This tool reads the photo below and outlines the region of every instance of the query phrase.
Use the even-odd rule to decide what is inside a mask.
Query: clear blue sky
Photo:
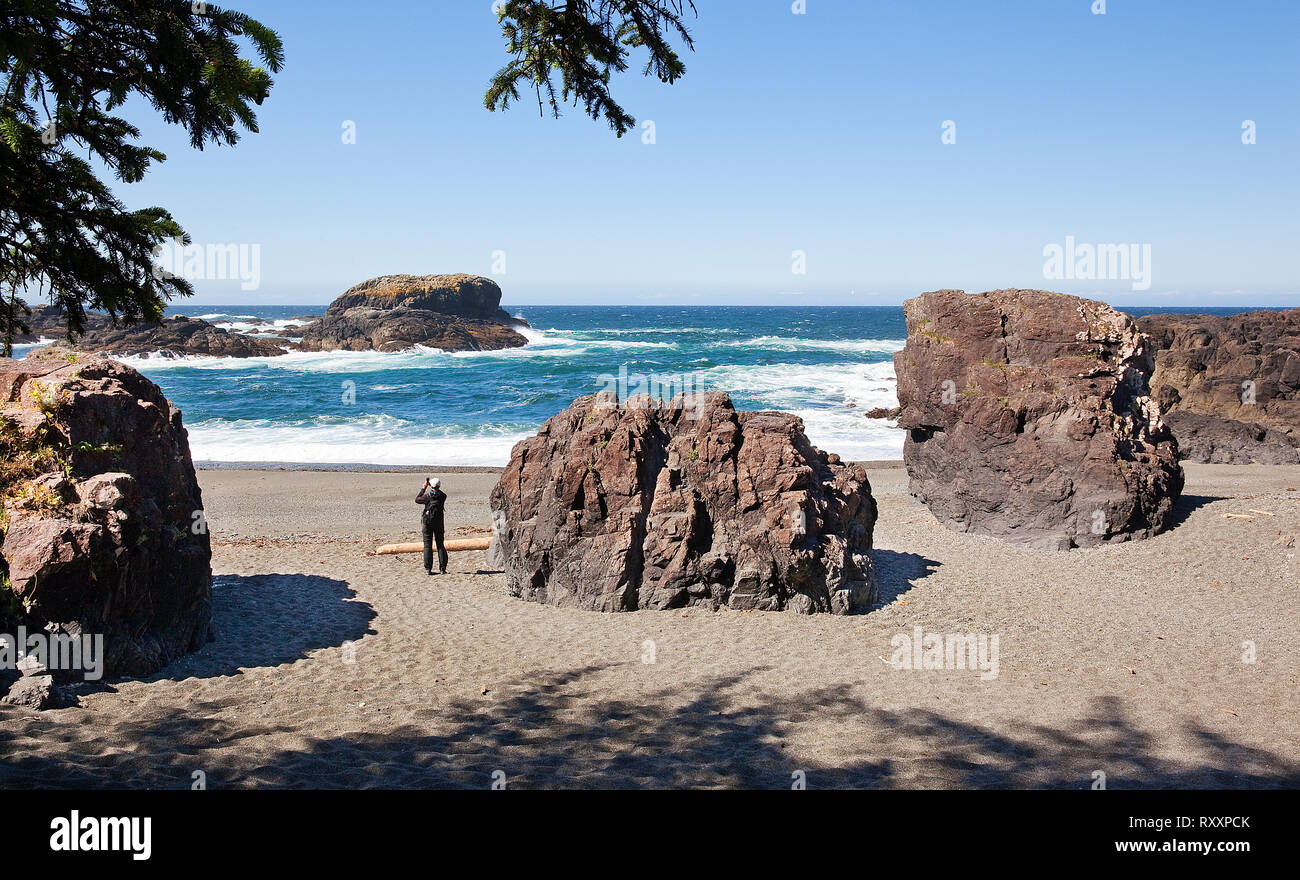
[[[657,143],[644,145],[639,131],[621,138],[571,107],[559,121],[540,117],[528,98],[505,114],[482,107],[484,86],[506,57],[490,0],[395,2],[227,0],[280,32],[287,62],[260,114],[261,134],[198,154],[140,105],[146,138],[170,156],[140,184],[118,187],[129,206],[165,205],[199,242],[257,243],[261,248],[261,288],[250,293],[221,282],[199,281],[197,303],[324,303],[358,281],[380,274],[463,271],[491,275],[493,251],[505,251],[507,273],[496,276],[508,304],[602,302],[889,304],[931,288],[1037,287],[1099,296],[1117,304],[1300,304],[1297,238],[1300,233],[1300,3],[1295,0],[1108,0],[1106,15],[1091,14],[1092,0],[807,0],[807,14],[792,15],[790,0],[701,0],[685,78],[672,87],[639,76],[639,58],[615,86],[614,94],[639,121],[654,120]],[[1151,288],[1135,292],[1128,281],[1046,280],[1043,249],[1070,236],[1087,243],[1150,244]],[[1242,144],[1242,121],[1255,121],[1257,144]],[[790,271],[795,250],[806,252],[806,275]],[[955,122],[956,143],[941,143],[943,121]],[[347,120],[356,125],[356,144],[341,142]]]

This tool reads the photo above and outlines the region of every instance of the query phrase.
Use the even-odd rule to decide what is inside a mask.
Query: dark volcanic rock
[[[167,319],[160,325],[145,324],[115,325],[106,315],[91,314],[87,316],[85,332],[70,345],[77,351],[110,354],[124,357],[143,356],[178,357],[190,355],[232,357],[270,357],[282,355],[286,350],[286,343],[234,333],[201,320],[179,316]],[[66,320],[60,310],[51,306],[34,311],[29,323],[36,335],[63,340],[58,344],[66,346]]]
[[[340,313],[328,314],[301,331],[301,349],[312,351],[346,350],[357,351],[397,351],[421,345],[446,351],[490,350],[520,346],[526,344],[526,339],[508,326],[492,321],[462,318],[420,310],[404,308],[382,310],[358,306]]]
[[[501,289],[489,279],[469,274],[421,276],[395,275],[371,279],[350,289],[332,303],[324,316],[301,330],[301,347],[306,350],[363,350],[394,351],[421,345],[446,351],[489,350],[522,346],[528,341],[512,327],[525,323],[513,318],[500,307]]]
[[[500,306],[501,291],[498,285],[488,278],[461,273],[453,274],[417,276],[406,274],[383,276],[367,280],[351,288],[331,303],[330,310],[341,312],[352,308],[363,307],[385,310],[403,307],[468,318],[509,321],[510,317]]]
[[[1271,429],[1258,423],[1240,421],[1181,410],[1175,410],[1164,416],[1164,420],[1179,440],[1179,458],[1196,462],[1236,464],[1300,464],[1300,448],[1291,444],[1296,439],[1277,429]]]
[[[1300,462],[1300,308],[1281,311],[1257,311],[1228,316],[1173,314],[1144,316],[1136,321],[1158,349],[1151,388],[1179,442],[1180,454],[1189,460],[1206,462],[1279,464]]]
[[[952,527],[1043,548],[1060,549],[1149,536],[1165,528],[1184,482],[1174,442],[1147,390],[1154,352],[1130,319],[1102,303],[1044,291],[1005,290],[972,295],[947,289],[922,295],[904,303],[909,336],[905,349],[895,355],[901,427],[909,429],[903,452],[913,491],[941,521]]]
[[[76,696],[68,689],[57,685],[52,675],[42,675],[22,676],[12,685],[5,696],[0,699],[4,704],[18,706],[40,711],[51,709],[64,708],[77,702]]]
[[[876,598],[871,554],[876,508],[865,471],[811,447],[796,416],[773,412],[736,412],[726,394],[679,395],[668,405],[647,396],[633,397],[621,407],[612,391],[580,398],[517,446],[491,497],[495,532],[488,558],[505,569],[509,592],[533,601],[604,611],[674,608],[691,605],[745,609],[846,612],[866,609]]]
[[[0,442],[5,458],[0,477],[4,516],[0,523],[0,568],[13,595],[4,602],[5,625],[52,633],[103,635],[105,675],[145,675],[211,640],[210,548],[199,490],[180,413],[154,384],[129,367],[104,358],[49,350],[20,361],[0,359]]]

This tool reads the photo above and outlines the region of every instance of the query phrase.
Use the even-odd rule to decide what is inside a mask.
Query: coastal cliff
[[[1181,457],[1198,462],[1282,464],[1300,463],[1300,308],[1280,311],[1258,311],[1226,316],[1186,314],[1149,315],[1136,321],[1158,349],[1150,388],[1178,439]]]

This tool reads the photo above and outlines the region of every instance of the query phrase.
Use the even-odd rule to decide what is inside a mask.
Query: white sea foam
[[[530,346],[542,347],[551,346],[575,347],[604,349],[659,348],[668,349],[677,348],[678,344],[673,341],[654,341],[600,338],[607,335],[619,337],[629,334],[613,331],[576,331],[553,328],[545,330],[517,327],[516,330],[528,340]]]
[[[303,373],[365,373],[421,366],[436,358],[441,365],[448,364],[448,355],[434,349],[412,350],[388,353],[369,351],[360,352],[340,351],[316,352],[288,351],[281,356],[240,358],[192,355],[170,358],[151,356],[125,357],[119,358],[122,362],[147,372],[181,369],[228,371],[259,369],[269,369]]]
[[[283,425],[261,419],[235,423],[202,422],[188,428],[194,461],[231,462],[279,461],[318,464],[505,466],[515,443],[532,435],[533,430],[510,430],[458,429],[441,436],[413,436],[411,427],[384,427],[360,423],[322,427]],[[845,414],[803,409],[794,412],[802,418],[807,435],[816,446],[850,460],[900,460],[904,432],[881,423]]]
[[[810,365],[780,364],[757,366],[723,365],[700,371],[701,383],[712,389],[726,391],[731,394],[756,398],[777,409],[815,402],[825,407],[850,410],[897,406],[896,383],[892,362],[886,361],[866,364],[855,363]]]
[[[300,327],[309,324],[311,320],[301,319],[284,319],[269,321],[258,319],[249,320],[215,321],[213,326],[233,332],[247,334],[270,334],[284,329]]]
[[[473,364],[462,359],[474,357],[511,357],[523,352],[529,355],[558,356],[575,353],[573,349],[555,348],[535,350],[523,348],[490,351],[449,353],[435,348],[415,346],[411,348],[393,352],[335,350],[318,352],[288,351],[281,356],[240,358],[193,355],[166,358],[157,352],[148,355],[118,358],[123,362],[142,370],[197,369],[219,371],[267,369],[306,373],[364,373],[435,366],[446,368],[473,368]]]
[[[893,353],[902,350],[906,340],[884,339],[854,340],[827,340],[772,336],[761,336],[753,338],[719,343],[719,345],[729,347],[756,348],[772,351],[832,351],[866,353],[871,352]]]
[[[12,347],[12,359],[20,359],[25,357],[27,353],[36,348],[57,343],[58,339],[41,336],[35,343],[15,344]]]
[[[564,334],[571,334],[578,338],[651,334],[668,334],[677,335],[692,334],[721,335],[734,335],[738,332],[727,328],[673,327],[664,328],[603,328],[587,330],[581,330],[550,328],[545,333]]]
[[[905,432],[880,420],[868,420],[860,414],[854,415],[816,410],[794,410],[795,414],[802,418],[807,436],[812,443],[825,451],[839,454],[844,460],[901,460]]]
[[[720,366],[701,371],[700,380],[706,388],[723,391],[753,401],[760,408],[792,412],[803,420],[806,434],[815,445],[849,460],[902,459],[903,432],[884,420],[867,419],[863,413],[875,407],[892,408],[898,405],[893,364],[887,361],[870,364],[852,364],[737,366]]]
[[[231,370],[268,368],[310,373],[325,372],[358,373],[436,365],[447,366],[459,360],[573,357],[593,351],[615,352],[626,349],[676,349],[678,343],[628,340],[582,340],[565,336],[559,331],[541,331],[523,327],[517,329],[527,340],[526,346],[487,351],[446,352],[440,349],[418,345],[397,352],[353,351],[300,352],[289,351],[283,356],[240,358],[199,355],[170,356],[160,352],[117,359],[139,369],[154,370],[188,368],[192,369]],[[276,325],[293,326],[294,321],[276,321]]]
[[[533,432],[509,425],[448,428],[440,434],[420,436],[418,427],[405,420],[382,415],[371,415],[349,420],[323,419],[304,423],[284,424],[263,420],[243,420],[235,422],[211,420],[188,426],[192,455],[195,461],[226,462],[251,462],[274,461],[314,464],[362,464],[388,466],[423,465],[500,466],[507,462],[513,445]]]
[[[516,331],[523,335],[527,341],[526,346],[486,351],[462,351],[451,353],[453,357],[464,359],[524,359],[557,357],[571,358],[590,353],[616,353],[620,351],[645,349],[674,350],[679,347],[677,342],[664,342],[620,339],[592,339],[576,338],[563,331],[553,329],[544,331],[533,328],[515,327]]]
[[[220,319],[247,321],[260,321],[265,320],[254,315],[234,315],[226,313],[211,313],[194,317],[199,320],[212,321]]]

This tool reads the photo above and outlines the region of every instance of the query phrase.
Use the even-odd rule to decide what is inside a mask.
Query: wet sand
[[[366,556],[379,543],[418,539],[417,474],[223,469],[199,472],[213,537],[217,641],[152,677],[87,688],[78,707],[41,713],[0,706],[0,786],[188,788],[199,770],[210,787],[490,787],[496,779],[511,787],[789,787],[800,772],[809,787],[1090,787],[1100,771],[1109,787],[1300,787],[1300,565],[1277,537],[1300,529],[1299,467],[1190,465],[1176,528],[1151,540],[1065,553],[1026,550],[947,530],[907,495],[904,470],[874,466],[869,473],[880,508],[875,554],[883,606],[867,615],[843,617],[699,610],[603,614],[542,606],[510,598],[480,552],[453,553],[448,576],[426,577],[417,556]],[[925,634],[973,633],[999,637],[999,674],[990,680],[969,669],[894,669],[892,637]],[[492,473],[446,473],[449,536],[486,534]],[[1247,641],[1255,647],[1255,663],[1243,662]]]

